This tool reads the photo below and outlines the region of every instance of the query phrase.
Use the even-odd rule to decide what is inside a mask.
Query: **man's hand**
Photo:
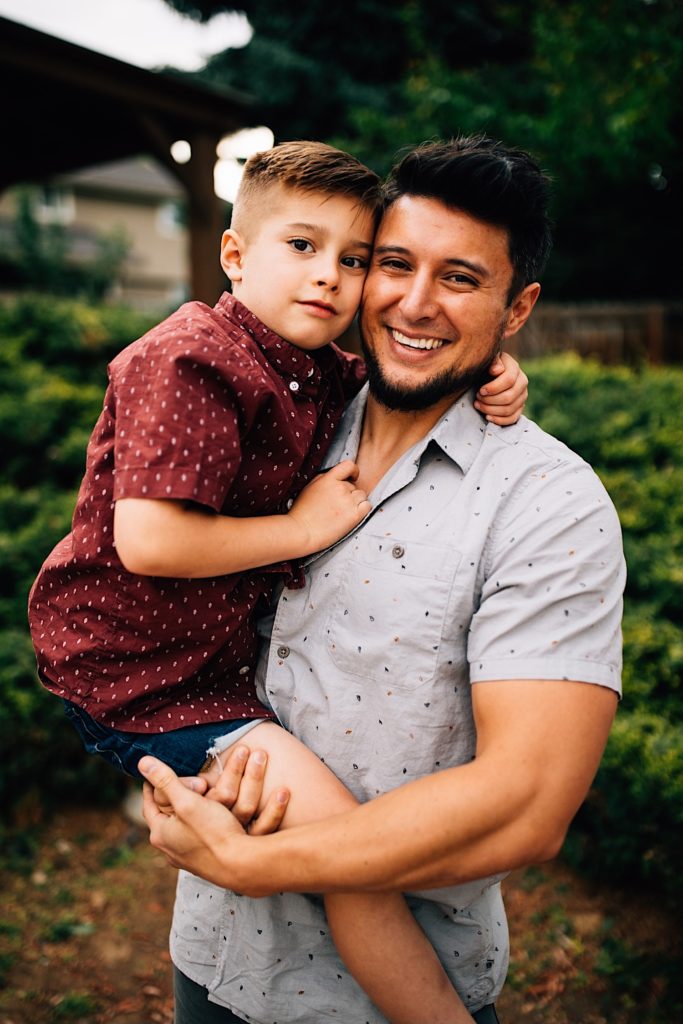
[[[296,524],[301,533],[300,546],[303,554],[311,554],[327,547],[340,539],[357,526],[372,509],[365,491],[355,486],[359,471],[357,465],[349,460],[345,460],[312,480],[302,491],[288,514],[290,521]]]
[[[478,391],[474,405],[476,409],[484,415],[489,422],[502,426],[514,424],[521,417],[528,395],[528,378],[514,358],[505,352],[496,358],[489,368],[489,372],[494,379],[487,383]]]
[[[289,797],[288,790],[278,790],[272,793],[257,818],[253,818],[261,798],[261,787],[267,759],[255,759],[246,748],[238,747],[226,761],[226,777],[222,784],[213,788],[211,798],[194,793],[167,765],[150,756],[142,757],[138,768],[147,781],[143,789],[143,814],[150,830],[150,843],[164,853],[172,865],[186,869],[217,884],[230,886],[235,883],[227,868],[234,843],[247,842],[247,832],[241,821],[248,822],[248,831],[253,835],[263,835],[275,831],[282,821]],[[220,802],[223,796],[236,807],[236,815]]]

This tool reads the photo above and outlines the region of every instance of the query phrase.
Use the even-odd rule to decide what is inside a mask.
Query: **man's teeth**
[[[404,335],[397,330],[392,329],[391,332],[394,339],[399,343],[406,346],[417,349],[434,349],[442,347],[445,343],[442,339],[434,338],[411,338]]]

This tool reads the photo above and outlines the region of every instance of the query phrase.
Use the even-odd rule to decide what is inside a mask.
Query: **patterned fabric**
[[[370,495],[374,508],[356,532],[310,562],[302,590],[284,590],[271,623],[263,622],[264,643],[257,673],[257,691],[270,702],[284,726],[318,754],[361,802],[433,772],[470,762],[476,750],[470,686],[497,679],[570,679],[620,689],[620,622],[624,569],[618,521],[609,497],[591,469],[580,458],[525,418],[508,429],[487,425],[467,397],[452,407],[423,440],[403,455]],[[380,1023],[383,1019],[344,969],[330,939],[320,899],[293,894],[255,900],[222,891],[189,875],[180,875],[172,938],[172,956],[179,969],[244,1019],[265,1024],[333,1019],[339,1024]],[[415,896],[412,907],[469,1010],[494,1002],[504,982],[508,957],[507,930],[498,877]],[[331,463],[357,454],[364,406],[363,394],[349,407],[327,459]]]
[[[45,563],[30,595],[29,614],[40,674],[50,690],[79,705],[107,726],[137,732],[158,731],[239,718],[262,717],[265,712],[253,695],[253,668],[256,656],[255,609],[270,597],[275,579],[300,574],[287,563],[247,573],[204,579],[151,578],[126,572],[113,545],[113,505],[118,498],[165,498],[196,503],[232,517],[285,513],[291,500],[319,469],[342,413],[345,399],[356,392],[362,380],[362,362],[330,346],[309,355],[273,334],[237,300],[225,293],[213,310],[197,302],[187,304],[112,360],[103,410],[88,446],[86,471],[75,510],[72,532],[58,544]]]

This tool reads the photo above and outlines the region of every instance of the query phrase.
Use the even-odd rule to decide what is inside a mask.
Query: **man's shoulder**
[[[487,425],[487,438],[491,443],[489,447],[492,451],[499,450],[509,465],[528,467],[532,465],[551,470],[564,467],[576,470],[581,469],[594,476],[594,470],[581,455],[568,446],[565,442],[541,428],[536,422],[522,415],[516,424],[504,427]]]
[[[549,496],[556,492],[556,499],[564,504],[578,502],[581,498],[611,505],[611,501],[602,482],[593,467],[579,454],[558,438],[544,430],[535,422],[522,416],[517,423],[508,427],[489,426],[482,449],[488,466],[494,463],[498,466],[497,478],[502,475],[506,493],[511,501],[525,492],[528,496],[543,491]]]

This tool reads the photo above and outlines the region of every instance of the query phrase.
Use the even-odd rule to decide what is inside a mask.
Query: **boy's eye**
[[[342,266],[352,269],[367,269],[368,265],[368,261],[366,258],[358,256],[346,256],[341,259]]]
[[[296,238],[288,240],[288,244],[296,251],[302,253],[313,251],[313,246],[309,241],[303,238]]]

